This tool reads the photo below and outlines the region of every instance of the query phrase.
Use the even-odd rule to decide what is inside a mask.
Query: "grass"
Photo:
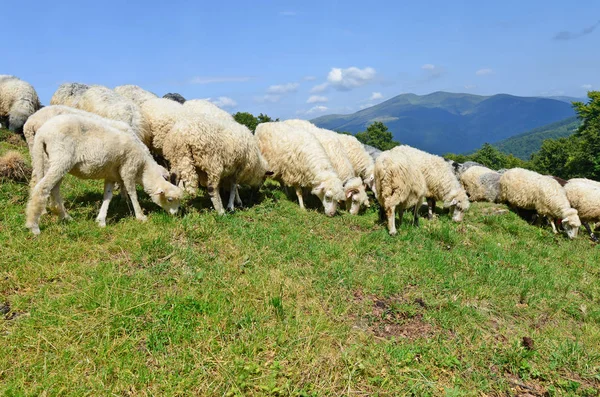
[[[495,214],[492,204],[474,204],[462,224],[453,224],[446,213],[413,229],[407,216],[396,237],[390,237],[373,209],[360,216],[341,215],[330,219],[315,210],[303,211],[270,184],[263,191],[263,200],[251,208],[221,217],[211,211],[205,198],[194,200],[180,217],[169,217],[142,193],[142,205],[150,217],[147,223],[137,222],[121,198],[114,199],[104,230],[93,222],[101,202],[101,182],[85,182],[67,176],[62,189],[73,221],[64,224],[51,214],[42,218],[40,237],[34,238],[23,226],[28,186],[3,180],[0,184],[0,308],[5,313],[0,325],[0,393],[4,395],[98,395],[347,396],[419,396],[543,395],[598,396],[600,387],[600,250],[583,234],[572,242],[526,223],[512,213]],[[0,155],[15,148],[25,154],[26,148],[6,142],[7,133],[0,130]],[[534,342],[522,344],[525,336]]]

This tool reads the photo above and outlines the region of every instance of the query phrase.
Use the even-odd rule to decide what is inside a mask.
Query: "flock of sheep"
[[[557,233],[556,226],[565,230],[569,238],[574,238],[583,221],[592,239],[596,239],[587,223],[600,221],[600,183],[585,179],[563,180],[522,169],[494,171],[475,163],[459,164],[405,145],[383,152],[361,144],[356,138],[320,128],[305,120],[291,120],[259,124],[255,133],[235,121],[231,115],[206,100],[186,100],[178,94],[168,94],[162,98],[137,86],[125,85],[110,89],[104,86],[69,83],[61,85],[52,97],[50,106],[42,107],[33,86],[13,76],[0,75],[0,120],[12,130],[22,131],[30,150],[33,169],[30,196],[26,210],[26,226],[35,234],[40,234],[39,219],[48,206],[63,219],[69,219],[60,194],[60,184],[66,173],[85,179],[103,179],[105,183],[103,200],[97,220],[99,226],[105,226],[108,207],[116,186],[131,199],[136,217],[141,220],[146,219],[137,199],[136,184],[140,184],[156,204],[173,214],[177,212],[184,193],[196,194],[199,186],[205,186],[216,212],[224,214],[223,193],[229,210],[242,203],[238,191],[240,185],[258,188],[268,176],[295,190],[300,206],[304,209],[304,196],[307,191],[319,198],[328,216],[334,216],[340,202],[354,215],[370,203],[366,189],[372,190],[380,205],[382,218],[387,218],[389,234],[396,234],[395,213],[414,208],[414,223],[418,224],[418,210],[426,199],[431,219],[437,201],[442,201],[457,222],[462,221],[471,201],[491,201],[534,212],[538,220],[547,219]]]

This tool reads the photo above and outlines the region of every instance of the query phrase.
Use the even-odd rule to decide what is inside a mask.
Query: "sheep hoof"
[[[99,227],[103,228],[106,227],[106,223],[105,220],[103,220],[97,219],[96,221]]]
[[[62,215],[60,218],[61,221],[65,221],[68,222],[72,221],[72,217],[68,214],[65,213],[63,217]]]
[[[30,229],[32,233],[36,236],[40,234],[40,230],[38,225],[34,225],[36,226],[31,226]]]
[[[143,215],[139,216],[138,215],[137,219],[142,222],[146,222],[148,220],[147,216]]]
[[[591,236],[591,240],[596,243],[600,242],[599,241],[597,237],[593,234]]]
[[[392,236],[393,236],[397,235],[397,231],[395,230],[391,231],[389,231],[389,235]]]

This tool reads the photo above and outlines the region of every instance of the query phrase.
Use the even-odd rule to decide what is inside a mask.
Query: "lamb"
[[[37,111],[41,105],[37,94],[34,88],[28,83],[14,76],[8,75],[0,75],[0,119],[6,118],[8,123],[4,122],[8,129],[14,132],[20,132],[28,117]]]
[[[168,93],[164,95],[163,98],[171,100],[179,103],[182,104],[186,102],[186,99],[181,95],[177,93]]]
[[[79,83],[65,83],[61,85],[53,95],[50,101],[50,105],[63,105],[72,107],[76,107],[76,105],[83,93],[89,89],[90,87],[87,85]]]
[[[142,221],[146,220],[137,198],[136,183],[141,183],[154,202],[172,214],[177,213],[182,195],[182,190],[164,180],[162,168],[153,159],[149,152],[139,140],[129,134],[125,134],[102,121],[77,115],[64,114],[52,118],[41,127],[36,136],[33,147],[32,158],[34,173],[38,182],[31,190],[26,210],[26,226],[36,235],[40,233],[39,220],[49,196],[53,196],[61,219],[70,219],[60,195],[60,183],[67,172],[82,179],[104,179],[104,198],[97,220],[99,226],[104,227],[114,185],[117,181],[124,186],[132,202],[136,218]]]
[[[338,138],[343,146],[348,157],[355,171],[362,179],[364,184],[367,186],[374,192],[374,169],[375,161],[366,150],[363,144],[358,141],[354,136],[342,134],[338,134]]]
[[[572,207],[576,209],[582,224],[594,242],[598,242],[598,239],[592,231],[589,222],[595,223],[600,221],[600,183],[595,181],[583,178],[575,178],[569,180],[564,187],[568,199]]]
[[[362,205],[369,206],[368,198],[362,181],[354,170],[346,152],[338,137],[340,134],[328,130],[319,128],[310,122],[303,120],[293,119],[284,121],[284,123],[296,129],[303,129],[313,135],[323,147],[331,162],[335,171],[343,182],[346,207],[350,214],[357,215]]]
[[[500,174],[484,166],[471,166],[465,170],[459,175],[459,179],[467,194],[470,201],[488,201],[493,202],[497,199],[498,185]]]
[[[514,207],[537,211],[540,216],[545,216],[550,219],[558,218],[562,219],[562,224],[569,238],[576,237],[578,230],[581,225],[577,210],[571,207],[565,191],[556,180],[522,168],[515,168],[506,171],[500,179],[500,193],[499,197],[500,201]],[[555,225],[551,222],[554,233],[557,233]]]
[[[170,163],[173,171],[180,177],[180,183],[188,193],[194,194],[199,184],[206,186],[214,207],[218,214],[223,214],[224,210],[220,195],[220,186],[226,182],[230,184],[231,192],[235,194],[235,186],[241,178],[247,183],[262,183],[266,173],[266,164],[257,160],[248,158],[258,153],[249,150],[249,142],[246,134],[240,132],[235,124],[206,116],[199,116],[187,115],[174,124],[170,131],[166,136],[163,143],[163,154]]]
[[[401,225],[404,210],[414,206],[414,224],[418,226],[418,208],[425,198],[427,190],[426,182],[422,173],[417,169],[408,156],[401,152],[391,150],[382,152],[377,159],[374,166],[376,192],[377,198],[383,210],[380,214],[380,217],[384,212],[387,217],[389,234],[394,236],[397,232],[395,222],[395,217],[397,206],[399,210],[399,219]]]
[[[140,87],[135,85],[122,85],[114,88],[114,91],[118,94],[132,101],[140,106],[146,101],[152,99],[158,98],[158,96],[151,92],[147,91]]]
[[[444,207],[450,207],[453,221],[460,222],[463,220],[464,214],[469,208],[470,204],[466,193],[464,189],[460,184],[454,173],[451,165],[445,161],[442,157],[430,154],[406,145],[401,145],[390,150],[405,154],[409,157],[411,162],[423,175],[425,179],[427,187],[427,194],[426,194],[429,210],[429,218],[433,219],[433,210],[436,204],[436,200],[444,200]]]
[[[146,123],[139,108],[135,103],[104,86],[95,85],[90,87],[82,93],[74,103],[59,103],[61,98],[53,98],[53,104],[70,106],[93,113],[106,118],[124,122],[130,125],[135,133],[145,145],[149,146],[151,142],[151,136]]]
[[[269,166],[270,171],[274,172],[274,179],[278,180],[283,186],[294,186],[301,209],[305,209],[302,194],[302,187],[311,188],[311,193],[319,197],[324,207],[325,213],[329,216],[333,216],[337,208],[337,202],[345,199],[343,185],[323,147],[311,134],[303,129],[295,130],[285,123],[279,122],[268,122],[257,125],[255,134],[260,149]]]
[[[206,115],[223,120],[234,121],[233,116],[229,113],[220,108],[214,104],[206,100],[198,99],[194,99],[192,100],[188,100],[183,103],[184,109],[189,112],[199,114]]]

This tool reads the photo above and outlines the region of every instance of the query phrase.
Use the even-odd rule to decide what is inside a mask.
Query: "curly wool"
[[[150,146],[153,151],[159,155],[163,153],[163,146],[167,135],[171,130],[175,123],[183,117],[184,113],[183,105],[175,101],[163,98],[156,98],[144,102],[140,108],[143,116],[146,121],[149,133],[151,137],[151,142]]]
[[[481,179],[482,176],[489,173],[493,173],[495,171],[483,166],[471,166],[459,175],[460,181],[468,196],[470,201],[489,201],[488,186],[483,183]]]
[[[194,114],[203,115],[207,115],[219,119],[230,121],[235,121],[232,115],[226,111],[220,108],[214,104],[206,100],[198,99],[194,99],[192,100],[188,100],[183,103],[184,109],[189,112]]]
[[[374,160],[365,149],[364,145],[361,143],[353,136],[342,134],[338,134],[338,138],[343,146],[348,157],[356,173],[362,178],[364,182],[368,184],[370,180],[374,177],[374,170],[375,162]]]
[[[79,83],[65,83],[60,85],[53,95],[50,101],[50,105],[63,105],[72,107],[76,107],[76,105],[82,95],[86,91],[91,87],[87,85]]]
[[[114,91],[118,94],[134,102],[140,107],[145,101],[157,98],[159,97],[157,95],[142,88],[136,85],[122,85],[114,88]]]
[[[41,106],[38,96],[34,88],[28,83],[14,76],[8,75],[0,75],[0,118],[8,118],[8,129],[14,132],[21,130],[29,116],[36,112]]]
[[[600,183],[592,180],[581,178],[577,178],[575,179],[571,179],[564,187],[566,194],[571,206],[577,210],[579,218],[583,222],[600,222]]]

